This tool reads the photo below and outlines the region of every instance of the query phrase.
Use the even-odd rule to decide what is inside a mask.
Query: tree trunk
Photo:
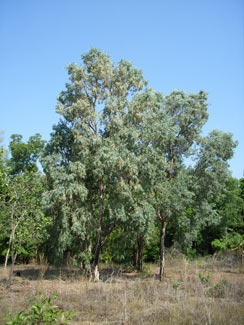
[[[10,288],[12,283],[12,279],[14,268],[15,263],[17,256],[17,250],[14,255],[14,247],[11,247],[11,261],[12,259],[9,273],[9,277],[7,282],[7,286],[8,290]]]
[[[10,249],[10,247],[9,247],[6,254],[5,258],[4,269],[6,269],[7,268],[8,260]]]
[[[7,288],[8,290],[11,286],[13,273],[14,265],[12,261],[10,268],[9,275],[9,277],[7,283]]]
[[[12,250],[12,245],[14,240],[16,228],[18,227],[19,222],[17,222],[17,223],[14,227],[11,225],[12,230],[11,233],[9,241],[9,246],[6,254],[4,267],[6,270],[8,261],[10,250]],[[12,215],[11,218],[12,220]]]
[[[17,249],[15,255],[14,253],[15,236],[15,232],[17,228],[20,221],[18,221],[16,225],[13,227],[10,238],[9,246],[9,250],[11,253],[11,264],[9,273],[9,277],[7,283],[7,288],[11,288],[10,287],[12,283],[12,279],[14,267],[15,261],[17,257]],[[11,218],[12,220],[12,216],[13,216],[12,214]]]
[[[161,225],[160,242],[160,269],[159,278],[161,282],[163,278],[165,273],[165,239],[167,223],[165,220],[161,220]]]
[[[142,272],[143,260],[143,252],[144,240],[142,235],[141,234],[137,234],[137,239],[136,237],[137,245],[136,256],[136,260],[135,262],[137,271]]]
[[[67,250],[65,253],[65,266],[67,267],[71,266],[72,262],[71,254],[70,250]]]
[[[102,227],[103,217],[103,211],[104,193],[103,180],[101,176],[99,183],[100,194],[99,201],[99,215],[98,226],[96,236],[96,244],[93,262],[92,265],[92,274],[93,280],[98,281],[99,281],[99,277],[98,266],[101,250],[102,245],[101,240]]]

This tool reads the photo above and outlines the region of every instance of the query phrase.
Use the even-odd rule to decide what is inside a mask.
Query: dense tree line
[[[94,276],[100,260],[128,263],[134,263],[138,270],[142,270],[142,260],[160,261],[160,280],[164,275],[165,247],[177,243],[185,253],[192,257],[198,254],[210,254],[217,250],[243,246],[244,226],[244,180],[233,179],[228,169],[228,160],[232,157],[236,144],[229,133],[215,130],[206,136],[202,136],[202,128],[208,119],[207,106],[207,95],[204,91],[194,94],[187,94],[183,91],[176,90],[166,96],[147,87],[141,70],[134,68],[130,62],[121,60],[116,67],[108,55],[97,49],[93,49],[83,55],[81,65],[72,64],[68,66],[69,82],[58,98],[57,112],[62,117],[54,128],[49,142],[45,143],[37,133],[24,143],[21,135],[12,135],[9,147],[9,157],[1,148],[0,157],[0,240],[1,261],[7,263],[10,255],[12,264],[17,260],[21,262],[37,261],[42,254],[50,263],[60,264],[71,263],[78,265],[86,272]],[[38,160],[42,165],[42,171],[38,171]]]

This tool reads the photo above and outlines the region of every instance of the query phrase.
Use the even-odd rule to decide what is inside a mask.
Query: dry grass
[[[58,294],[57,304],[64,310],[73,310],[77,316],[73,319],[72,324],[185,324],[244,324],[244,275],[238,263],[228,263],[224,260],[205,259],[189,262],[180,254],[175,257],[168,256],[165,279],[161,284],[156,275],[158,267],[154,265],[147,266],[148,273],[140,275],[133,273],[125,273],[123,269],[116,267],[110,267],[102,266],[100,272],[102,280],[98,283],[91,283],[82,278],[76,269],[62,269],[42,268],[34,265],[24,266],[16,266],[16,271],[20,272],[20,276],[15,276],[11,290],[6,290],[5,285],[7,275],[2,267],[0,271],[0,320],[7,311],[16,312],[25,309],[32,297],[40,292],[44,292],[48,295]]]

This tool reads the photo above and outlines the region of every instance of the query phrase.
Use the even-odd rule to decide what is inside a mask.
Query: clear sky
[[[4,130],[4,144],[7,149],[12,133],[22,134],[26,142],[31,135],[39,133],[48,141],[53,124],[57,123],[59,116],[55,113],[56,99],[68,80],[67,73],[64,67],[72,62],[81,63],[80,56],[92,47],[98,48],[108,53],[114,62],[124,59],[132,61],[133,65],[143,70],[145,79],[149,81],[149,86],[166,95],[174,89],[180,89],[190,93],[205,90],[209,95],[209,120],[204,129],[204,135],[214,129],[231,132],[239,144],[229,165],[234,177],[242,178],[244,168],[244,0],[102,0],[0,0],[0,93],[1,97],[0,110],[0,129]]]

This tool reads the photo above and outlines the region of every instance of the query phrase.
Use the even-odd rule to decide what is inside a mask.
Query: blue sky
[[[174,89],[181,89],[187,92],[197,92],[204,89],[209,95],[209,120],[204,129],[204,135],[214,129],[231,132],[239,144],[229,165],[234,177],[242,178],[244,168],[244,0],[238,0],[129,0],[93,0],[88,1],[78,0],[0,0],[0,92],[1,96],[0,113],[0,129],[4,130],[4,146],[8,146],[10,135],[14,133],[23,135],[26,142],[34,133],[39,133],[48,141],[53,124],[57,123],[59,116],[55,113],[56,99],[68,80],[65,66],[72,62],[80,63],[80,56],[94,46],[108,53],[116,63],[122,58],[133,62],[133,65],[143,70],[145,79],[149,80],[149,86],[166,95]]]

